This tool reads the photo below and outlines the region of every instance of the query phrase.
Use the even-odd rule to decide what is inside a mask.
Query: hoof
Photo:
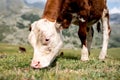
[[[104,61],[105,59],[105,57],[101,56],[99,56],[99,60],[100,60]]]
[[[81,58],[81,61],[89,61],[89,58]]]
[[[99,58],[100,60],[104,60],[105,58],[105,54],[100,53]]]

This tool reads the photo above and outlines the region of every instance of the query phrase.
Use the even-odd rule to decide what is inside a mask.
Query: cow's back
[[[59,13],[59,17],[57,18],[57,22],[62,24],[63,28],[68,28],[72,20],[72,23],[78,25],[79,23],[79,22],[78,18],[84,21],[87,21],[87,24],[90,25],[91,25],[100,19],[103,13],[104,8],[106,8],[106,0],[64,0],[61,8],[61,12]],[[75,18],[73,15],[73,14],[77,14]]]
[[[91,18],[96,19],[100,18],[104,8],[106,7],[106,0],[65,0],[62,6],[63,6],[62,9],[62,13],[76,13],[82,17],[85,17],[87,19],[93,19]]]
[[[89,3],[91,7],[90,10],[90,15],[89,19],[99,19],[102,15],[103,11],[106,7],[106,0],[89,0]]]

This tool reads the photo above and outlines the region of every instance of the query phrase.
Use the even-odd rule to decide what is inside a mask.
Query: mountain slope
[[[46,2],[42,1],[31,3],[25,0],[24,0],[25,4],[30,7],[37,7],[35,8],[43,9],[45,5],[45,3]]]
[[[110,20],[112,24],[120,24],[120,14],[116,14],[118,13],[115,14],[111,14],[110,16]]]
[[[1,0],[0,3],[0,14],[4,16],[9,16],[10,15],[19,13],[21,8],[25,7],[24,6],[23,0]],[[16,4],[17,4],[17,5],[16,6]]]
[[[0,41],[2,42],[6,42],[15,44],[22,43],[27,43],[27,37],[29,32],[28,29],[30,24],[36,20],[37,20],[41,17],[38,17],[42,14],[42,10],[40,10],[36,8],[30,8],[27,6],[26,5],[24,2],[24,0],[1,0],[0,3],[0,16],[1,14],[0,19]],[[16,4],[18,5],[15,5]]]
[[[27,38],[29,33],[28,29],[31,23],[39,19],[40,19],[41,15],[42,15],[44,3],[43,2],[39,3],[36,4],[36,3],[31,4],[26,2],[23,0],[1,0],[0,3],[0,42],[5,42],[13,44],[24,44],[28,43]],[[77,26],[71,25],[71,27],[70,28],[63,31],[64,47],[67,48],[71,48],[80,47],[81,42],[80,41],[77,34],[78,28]],[[110,21],[112,24],[111,23],[112,32],[111,34],[109,47],[120,47],[120,43],[119,45],[120,39],[119,39],[120,37],[119,33],[120,27],[120,14],[111,14],[110,17]],[[95,34],[93,41],[93,47],[101,47],[102,41],[101,33],[94,32],[96,33]],[[95,26],[95,30],[96,32],[96,28]],[[15,5],[16,4],[18,5]]]

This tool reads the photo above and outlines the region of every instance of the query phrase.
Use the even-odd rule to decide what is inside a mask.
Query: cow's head
[[[46,19],[40,19],[39,21],[35,21],[31,26],[31,31],[29,35],[28,39],[34,50],[34,55],[32,60],[31,65],[33,68],[43,68],[49,66],[51,62],[55,59],[58,54],[57,54],[59,50],[62,46],[63,42],[62,44],[62,41],[60,34],[60,31],[57,30],[55,26],[56,23],[55,22],[51,22]]]

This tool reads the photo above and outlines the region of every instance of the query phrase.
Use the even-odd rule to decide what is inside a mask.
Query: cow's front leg
[[[81,55],[81,59],[82,61],[86,61],[89,60],[88,55],[89,55],[87,45],[87,29],[86,22],[80,22],[79,25],[79,29],[78,34],[81,41],[82,46]]]

